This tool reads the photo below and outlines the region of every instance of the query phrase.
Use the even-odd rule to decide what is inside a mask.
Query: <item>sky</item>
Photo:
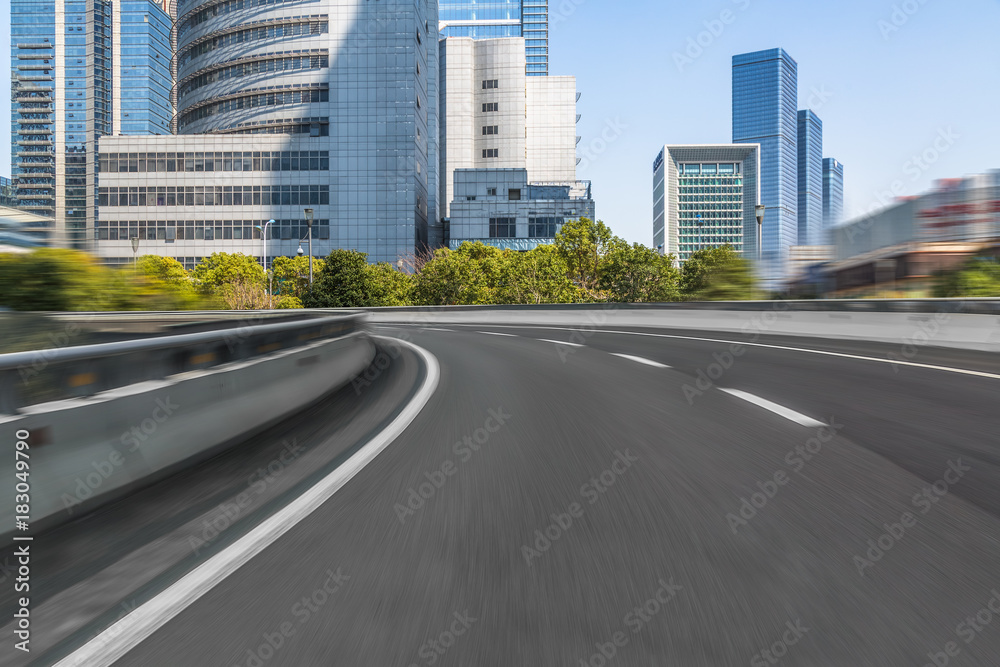
[[[1000,168],[1000,0],[839,0],[833,3],[798,0],[701,0],[689,3],[666,0],[550,0],[550,75],[576,75],[579,93],[579,178],[592,181],[598,216],[627,241],[652,245],[652,162],[664,144],[731,142],[731,56],[781,46],[798,62],[799,108],[813,109],[824,122],[824,156],[838,158],[845,166],[845,216],[851,218],[891,202],[894,195],[916,195],[929,189],[935,181]],[[5,18],[2,55],[9,69],[9,0],[0,0]],[[10,155],[0,156],[0,175],[10,176]],[[9,99],[9,78],[0,76],[4,99]],[[9,143],[10,125],[0,124]]]

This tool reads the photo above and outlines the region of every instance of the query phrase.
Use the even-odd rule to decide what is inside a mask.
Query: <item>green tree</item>
[[[387,263],[381,263],[373,266],[368,263],[366,253],[350,250],[336,249],[327,257],[321,271],[315,277],[313,287],[302,296],[302,302],[306,308],[344,308],[373,307],[387,305],[398,305],[406,303],[409,277],[396,271]]]
[[[302,300],[309,288],[309,258],[305,256],[288,257],[284,256],[279,256],[274,258],[270,265],[271,281],[269,288],[273,290],[275,296],[293,296]],[[313,258],[313,270],[314,278],[321,273],[325,264],[325,260]]]
[[[976,257],[965,262],[958,270],[941,273],[937,277],[933,292],[935,297],[943,298],[956,297],[1000,297],[1000,263],[997,258],[989,257]]]
[[[194,269],[191,274],[196,284],[203,294],[215,295],[221,299],[229,309],[238,310],[266,309],[268,303],[265,272],[254,257],[238,253],[225,253],[217,252],[203,259]]]
[[[702,249],[693,253],[683,265],[680,272],[680,288],[683,298],[690,300],[745,300],[751,298],[754,287],[754,279],[751,264],[739,255],[732,246],[727,245]]]
[[[616,236],[609,245],[609,249],[602,261],[600,286],[605,292],[609,301],[622,302],[643,302],[647,303],[675,301],[680,300],[679,280],[680,276],[679,271],[674,267],[674,255],[664,256],[652,249],[637,243],[631,245]]]
[[[401,306],[410,305],[414,284],[414,278],[410,275],[397,270],[393,265],[387,262],[381,262],[373,265],[368,265],[367,270],[370,276],[372,288],[372,296],[376,306]]]
[[[510,253],[479,242],[465,242],[456,250],[440,249],[435,252],[433,259],[425,263],[421,271],[415,278],[412,301],[419,305],[467,305],[500,303],[500,295],[508,289],[507,284],[511,278],[510,271]]]
[[[114,294],[106,289],[113,278],[111,270],[101,264],[93,257],[78,251],[62,249],[42,248],[29,253],[0,254],[0,305],[16,310],[31,311],[75,311],[104,310],[111,306]]]
[[[507,278],[501,287],[499,298],[503,303],[514,304],[570,303],[580,299],[579,289],[570,281],[568,267],[555,245],[542,245],[526,252],[508,252],[505,269]]]
[[[601,221],[593,221],[587,218],[566,222],[556,235],[555,246],[566,264],[570,280],[581,289],[583,297],[588,300],[603,300],[604,296],[599,289],[602,259],[610,249],[613,239],[610,229]]]

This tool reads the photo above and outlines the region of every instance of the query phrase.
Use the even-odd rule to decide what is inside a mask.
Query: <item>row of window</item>
[[[710,219],[726,218],[729,219],[742,219],[741,213],[734,211],[708,211],[702,210],[698,212],[692,211],[681,211],[678,218],[684,219],[686,218],[697,219],[699,215],[701,218]]]
[[[499,83],[497,79],[490,80],[482,80],[482,89],[486,90],[489,89],[499,89]]]
[[[724,163],[722,164],[683,164],[679,165],[681,173],[685,175],[704,175],[727,174],[736,174],[740,173],[740,163]]]
[[[179,59],[179,66],[182,67],[192,59],[215,50],[231,45],[252,41],[293,36],[323,34],[328,33],[328,23],[324,15],[323,20],[264,26],[242,30],[218,36],[196,45],[187,50]],[[293,19],[301,17],[289,17]]]
[[[324,102],[329,101],[329,89],[314,89],[312,90],[300,90],[247,95],[200,107],[184,114],[180,123],[183,126],[200,119],[227,112],[258,107],[305,103]]]
[[[289,185],[285,186],[205,186],[157,187],[153,186],[125,187],[99,187],[98,206],[228,206],[329,204],[329,186],[317,185]]]
[[[499,125],[492,125],[490,126],[482,126],[482,133],[484,136],[491,135],[499,135]]]
[[[327,55],[311,55],[269,59],[237,64],[219,69],[197,76],[182,87],[179,94],[182,97],[206,85],[234,78],[264,73],[298,70],[320,69],[328,67],[329,59]]]
[[[680,179],[680,186],[742,186],[742,178],[722,178],[700,177],[698,178],[684,178]]]
[[[680,187],[678,192],[682,195],[701,194],[742,194],[742,188],[730,186],[709,186],[705,187]]]
[[[495,102],[489,103],[482,103],[482,110],[484,113],[489,112],[498,112],[499,103]]]
[[[105,153],[100,155],[99,169],[101,173],[191,172],[236,171],[324,171],[329,169],[329,151],[238,151],[233,152]]]
[[[227,0],[197,12],[182,22],[178,32],[178,37],[181,37],[192,28],[217,16],[245,9],[282,4],[289,2],[296,2],[302,0]]]
[[[507,217],[489,218],[489,238],[516,238],[516,218]]]
[[[124,240],[135,238],[142,240],[229,240],[260,239],[266,221],[240,220],[210,221],[96,221],[95,236],[97,240]],[[268,230],[268,239],[295,240],[307,238],[308,227],[300,220],[278,220]],[[312,231],[313,238],[322,240],[329,239],[330,229],[329,219],[320,219],[313,222]]]
[[[533,218],[529,218],[528,233],[528,238],[554,238],[562,225],[566,221],[561,217],[537,217]]]

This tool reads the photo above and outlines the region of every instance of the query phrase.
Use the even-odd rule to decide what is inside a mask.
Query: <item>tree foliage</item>
[[[967,261],[957,270],[943,273],[937,276],[933,292],[935,297],[943,298],[952,297],[1000,297],[1000,262],[997,258],[989,257],[977,257]]]
[[[615,240],[609,228],[601,221],[592,221],[587,218],[582,218],[565,223],[556,235],[555,246],[566,264],[570,279],[581,290],[583,295],[591,300],[602,300],[599,289],[602,262]]]
[[[679,281],[679,272],[674,265],[675,259],[673,255],[661,255],[654,250],[636,243],[631,245],[616,236],[609,245],[609,249],[603,259],[600,274],[600,286],[609,301],[629,303],[634,302],[650,303],[675,301],[680,300]]]
[[[404,305],[408,302],[413,280],[409,276],[398,271],[388,263],[368,264],[366,253],[339,249],[331,252],[325,261],[319,274],[315,276],[312,289],[306,291],[302,297],[302,304],[308,308],[374,307],[392,305]]]
[[[753,271],[749,261],[741,257],[732,246],[725,246],[706,248],[694,252],[683,265],[680,272],[680,287],[683,297],[688,300],[745,300],[751,298],[754,285]]]

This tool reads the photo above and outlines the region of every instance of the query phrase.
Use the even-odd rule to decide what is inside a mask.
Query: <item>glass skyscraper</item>
[[[844,165],[834,158],[823,158],[823,229],[828,229],[842,222],[843,208]]]
[[[797,139],[798,165],[798,245],[815,245],[821,243],[823,224],[823,131],[821,119],[811,110],[799,110]]]
[[[165,133],[169,131],[170,19],[159,4],[145,0],[117,4],[108,0],[13,0],[11,4],[12,130],[12,175],[22,208],[53,219],[54,243],[71,247],[87,247],[93,235],[97,178],[97,139],[115,132]],[[134,115],[138,124],[123,123]]]
[[[526,73],[530,76],[548,76],[548,0],[439,0],[441,37],[470,37],[478,39],[504,37],[525,37]]]
[[[766,282],[772,286],[781,278],[788,248],[798,243],[797,94],[797,63],[781,48],[737,55],[732,58],[733,143],[755,143],[761,146],[761,201],[767,208],[762,229],[763,269]],[[745,248],[756,245],[756,229],[752,229],[753,238],[744,239]]]

